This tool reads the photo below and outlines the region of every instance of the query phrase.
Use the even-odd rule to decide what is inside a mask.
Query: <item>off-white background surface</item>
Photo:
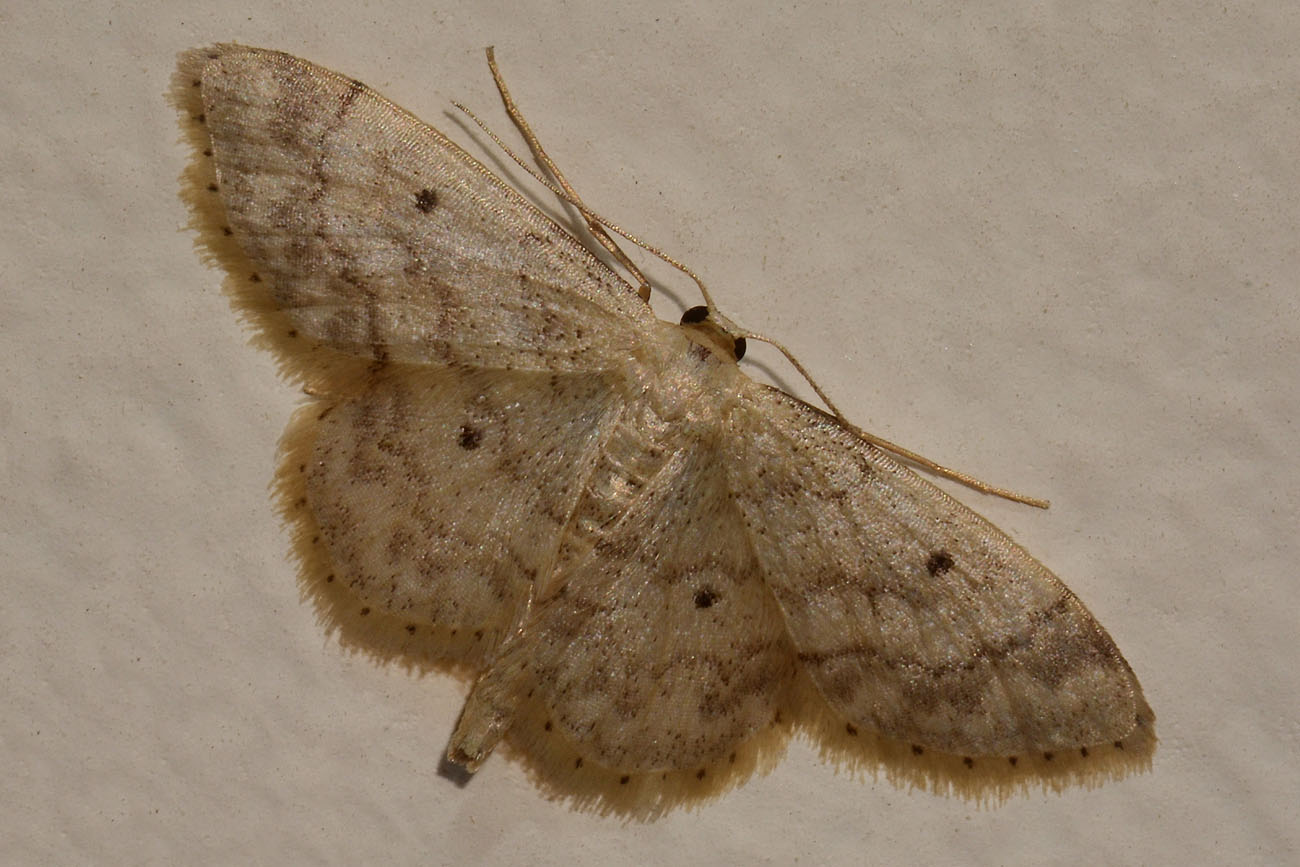
[[[425,2],[42,4],[18,1],[0,11],[0,422],[0,569],[0,861],[7,863],[992,863],[1297,863],[1300,831],[1298,583],[1300,170],[1300,11],[1289,3],[893,3],[849,4]],[[213,271],[195,257],[176,178],[188,158],[164,95],[178,50],[225,38],[287,50],[360,78],[465,142],[448,102],[462,98],[508,134],[480,50],[493,42],[522,107],[590,204],[696,266],[734,319],[783,337],[863,426],[988,479],[1052,498],[1048,513],[961,492],[1068,581],[1110,630],[1142,679],[1163,739],[1152,772],[1098,789],[1020,797],[994,809],[837,774],[797,741],[777,771],[700,808],[645,825],[581,814],[541,797],[516,765],[496,756],[465,789],[435,774],[464,690],[446,677],[415,678],[339,651],[298,598],[294,567],[267,493],[277,437],[300,395],[276,378],[271,357],[250,348]],[[655,304],[672,319],[697,296],[680,281]]]

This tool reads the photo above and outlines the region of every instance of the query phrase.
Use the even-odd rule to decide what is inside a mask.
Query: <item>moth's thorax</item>
[[[729,346],[724,346],[704,329],[691,325],[677,325],[661,321],[655,327],[657,339],[648,340],[638,353],[634,384],[635,399],[646,401],[663,421],[681,425],[712,424],[732,406],[748,381],[740,370]],[[723,340],[731,341],[724,333]]]

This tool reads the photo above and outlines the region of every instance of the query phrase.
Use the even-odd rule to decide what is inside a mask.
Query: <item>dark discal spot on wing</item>
[[[711,588],[702,588],[695,593],[694,598],[694,603],[697,608],[710,608],[718,598],[716,593]]]
[[[482,431],[467,424],[460,427],[458,442],[461,448],[468,450],[476,449],[480,445],[483,435]]]
[[[948,552],[943,550],[939,550],[931,554],[926,563],[926,568],[929,574],[936,577],[945,573],[952,569],[955,564],[954,560]]]
[[[435,191],[428,188],[424,188],[415,194],[415,202],[417,209],[426,214],[431,212],[437,206],[437,195]]]

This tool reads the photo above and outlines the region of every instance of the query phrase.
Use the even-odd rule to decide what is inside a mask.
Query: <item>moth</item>
[[[209,247],[231,271],[237,301],[309,396],[287,433],[280,483],[313,594],[331,626],[380,654],[460,667],[473,684],[448,748],[449,759],[473,772],[505,737],[537,768],[550,768],[570,786],[706,785],[752,771],[765,736],[801,727],[826,741],[891,761],[928,760],[956,775],[986,767],[1044,775],[1051,762],[1101,760],[1102,753],[1150,757],[1155,720],[1131,667],[1079,598],[1004,533],[918,475],[842,418],[748,377],[738,364],[745,335],[710,305],[687,312],[680,323],[659,320],[639,292],[576,238],[443,135],[357,81],[280,52],[222,44],[182,54],[177,85],[202,149]]]

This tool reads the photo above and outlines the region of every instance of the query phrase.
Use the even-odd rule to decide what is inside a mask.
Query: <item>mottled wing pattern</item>
[[[524,688],[540,691],[557,732],[568,736],[582,755],[605,766],[636,772],[697,767],[719,760],[772,720],[787,695],[797,665],[779,611],[759,578],[759,566],[744,536],[716,443],[672,435],[651,448],[630,429],[624,443],[612,442],[606,453],[659,454],[661,461],[652,473],[634,480],[614,520],[596,529],[593,543],[561,566],[552,595],[543,601],[518,642],[508,649],[476,685],[452,744],[452,753],[473,767],[491,745],[478,738],[510,714]],[[604,512],[602,481],[597,476],[574,521]]]
[[[525,708],[542,732],[564,735],[577,756],[616,771],[654,772],[706,767],[727,758],[804,692],[800,668],[845,723],[919,746],[964,756],[1010,755],[1119,741],[1154,721],[1135,678],[1107,634],[1068,589],[1001,532],[826,414],[739,373],[726,329],[691,321],[691,329],[660,323],[634,291],[577,241],[450,141],[358,82],[279,52],[226,45],[183,54],[180,71],[199,92],[227,230],[251,261],[252,308],[288,328],[272,341],[310,385],[314,403],[295,427],[281,479],[318,585],[347,589],[328,603],[362,619],[379,609],[410,630],[432,624],[434,653],[483,663],[448,752],[473,770]]]
[[[352,396],[337,403],[320,418],[306,471],[306,496],[339,579],[357,596],[358,603],[400,616],[406,622],[474,633],[473,651],[483,655],[518,626],[529,605],[534,581],[551,573],[559,546],[585,479],[591,474],[602,444],[620,413],[621,399],[600,374],[554,374],[526,371],[445,369],[387,365]]]
[[[653,315],[636,293],[577,241],[444,136],[360,83],[289,55],[231,44],[184,54],[180,68],[199,82],[216,173],[230,228],[275,299],[303,336],[345,353],[388,361],[434,362],[551,370],[591,370],[617,363]]]
[[[726,467],[764,578],[777,599],[800,660],[831,707],[850,722],[903,741],[960,755],[1002,755],[1113,742],[1152,720],[1135,677],[1106,632],[1060,581],[995,527],[845,428],[837,420],[776,389],[755,385],[744,405],[731,414]]]

